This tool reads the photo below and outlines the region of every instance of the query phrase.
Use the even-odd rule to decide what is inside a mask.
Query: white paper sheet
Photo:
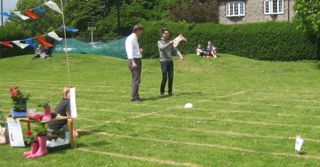
[[[299,136],[297,136],[295,146],[295,150],[299,152],[301,151],[302,146],[304,142],[304,140]]]
[[[70,88],[70,107],[71,117],[73,118],[77,118],[77,114],[76,99],[76,88]]]
[[[24,138],[23,140],[23,135],[21,127],[20,121],[12,119],[8,119],[7,121],[10,144],[13,147],[25,147]]]

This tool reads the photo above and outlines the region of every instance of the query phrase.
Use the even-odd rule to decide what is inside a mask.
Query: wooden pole
[[[67,59],[67,66],[68,80],[69,86],[72,87],[71,82],[70,66],[69,57],[68,51],[67,36],[65,27],[66,27],[65,21],[64,8],[63,2],[64,1],[60,0],[61,4],[62,16],[62,20],[64,28],[63,30],[64,32],[64,36],[65,48],[65,52]]]

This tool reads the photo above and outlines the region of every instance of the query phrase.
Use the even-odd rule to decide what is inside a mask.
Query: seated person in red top
[[[214,46],[213,45],[212,41],[208,41],[207,52],[208,52],[207,56],[211,56],[215,58],[217,58],[217,56],[216,47]]]

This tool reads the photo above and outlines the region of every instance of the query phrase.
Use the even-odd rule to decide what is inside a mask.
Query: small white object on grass
[[[300,152],[303,144],[304,143],[304,139],[301,138],[301,136],[297,136],[296,138],[295,149],[297,152]]]
[[[193,105],[192,103],[188,103],[184,105],[184,108],[186,109],[190,109],[194,106]]]

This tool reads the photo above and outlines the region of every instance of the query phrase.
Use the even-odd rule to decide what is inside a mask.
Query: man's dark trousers
[[[133,69],[133,66],[131,60],[128,60],[129,68],[131,70],[132,76],[132,99],[130,100],[138,100],[140,98],[139,95],[139,86],[141,81],[140,79],[141,75],[142,63],[140,58],[134,58],[135,63],[137,64],[137,68],[135,69]]]
[[[162,61],[164,62],[159,62],[161,63],[162,75],[162,80],[160,89],[160,93],[163,94],[164,94],[167,80],[169,79],[168,86],[168,93],[171,94],[172,94],[173,79],[174,75],[174,66],[173,61]]]

